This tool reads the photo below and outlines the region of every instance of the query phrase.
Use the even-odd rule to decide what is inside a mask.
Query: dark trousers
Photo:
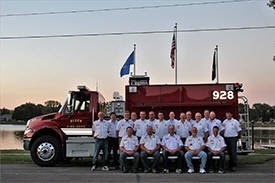
[[[163,152],[164,168],[167,169],[168,167],[168,156],[176,156],[178,157],[177,162],[177,169],[181,169],[182,167],[182,159],[184,154],[182,150],[177,151],[175,154],[171,154],[171,153],[165,150]]]
[[[107,138],[105,139],[100,139],[96,138],[95,141],[95,149],[93,157],[93,161],[92,164],[95,165],[96,165],[99,153],[102,148],[103,151],[103,166],[107,166],[108,156],[108,142]]]
[[[149,165],[150,163],[148,159],[146,158],[149,157],[154,157],[153,163],[151,168],[154,169],[156,169],[159,163],[160,158],[160,154],[159,151],[155,151],[153,154],[149,154],[145,151],[142,151],[141,154],[141,161],[143,165],[143,166],[145,169],[149,169],[150,168]]]
[[[130,169],[130,165],[129,167],[130,163],[128,159],[127,161],[127,157],[132,156],[135,158],[133,168],[136,169],[138,168],[139,160],[139,153],[137,152],[133,153],[135,154],[130,155],[126,153],[121,151],[120,154],[120,162],[122,166],[123,167],[127,169],[127,170]]]
[[[238,137],[225,137],[225,142],[227,146],[227,151],[229,155],[229,164],[230,168],[238,166],[237,165],[237,145]]]
[[[213,156],[219,156],[221,158],[217,161],[219,161],[219,165],[218,170],[224,170],[224,165],[225,157],[224,152],[221,152],[216,155],[215,155],[211,152],[208,152],[208,158],[210,169],[211,170],[217,169],[215,162],[215,159],[212,159]]]
[[[108,137],[108,154],[109,152],[108,162],[110,162],[110,158],[111,150],[113,150],[113,164],[117,166],[118,164],[119,156],[118,152],[119,146],[119,140],[118,138]]]

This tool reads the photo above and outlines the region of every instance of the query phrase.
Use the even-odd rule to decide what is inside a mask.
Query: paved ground
[[[262,164],[254,165],[249,165],[239,168],[236,173],[228,172],[222,175],[218,174],[198,174],[198,173],[190,175],[185,173],[179,175],[174,173],[166,174],[158,173],[160,174],[147,174],[141,173],[135,174],[131,173],[125,174],[115,171],[103,172],[100,170],[93,172],[90,171],[90,167],[87,165],[70,165],[66,164],[55,167],[40,167],[34,164],[1,164],[1,174],[0,181],[1,183],[12,182],[38,183],[47,182],[64,182],[68,183],[75,182],[113,182],[111,183],[120,182],[166,182],[164,183],[173,182],[221,182],[226,183],[224,182],[258,183],[275,183],[275,159]]]

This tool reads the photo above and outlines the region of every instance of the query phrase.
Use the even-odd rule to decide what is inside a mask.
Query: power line
[[[112,36],[131,35],[137,35],[156,34],[163,34],[175,32],[172,30],[160,30],[158,31],[143,31],[123,32],[116,32],[98,33],[94,33],[74,34],[69,34],[49,35],[41,35],[21,36],[8,36],[0,37],[0,40],[5,40],[24,39],[33,39],[52,38],[61,38],[80,37],[88,37],[107,36]],[[270,29],[275,29],[275,25],[271,25],[267,26],[263,26],[243,27],[232,27],[216,28],[212,28],[192,29],[184,29],[178,30],[179,33],[183,33],[202,32],[209,32],[224,31],[228,31],[247,30],[251,30]]]
[[[189,6],[208,5],[218,4],[233,3],[247,2],[256,1],[262,1],[260,0],[230,0],[226,1],[210,1],[202,2],[186,3],[176,4],[156,5],[148,6],[128,7],[112,8],[96,9],[78,10],[62,11],[42,12],[22,13],[5,14],[1,14],[0,17],[7,17],[24,16],[28,16],[47,15],[66,14],[85,13],[101,12],[110,11],[118,11],[133,10],[144,9],[163,8],[180,7]]]

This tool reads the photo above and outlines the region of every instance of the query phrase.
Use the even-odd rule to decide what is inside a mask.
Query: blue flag
[[[127,59],[122,68],[121,67],[120,76],[122,77],[124,75],[130,74],[129,73],[131,63],[132,64],[134,64],[134,50]]]

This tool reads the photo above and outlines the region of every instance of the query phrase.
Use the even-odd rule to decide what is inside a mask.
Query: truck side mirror
[[[67,106],[68,112],[70,112],[71,113],[73,109],[72,108],[72,95],[70,92],[68,95],[68,101],[67,99],[68,103]]]

